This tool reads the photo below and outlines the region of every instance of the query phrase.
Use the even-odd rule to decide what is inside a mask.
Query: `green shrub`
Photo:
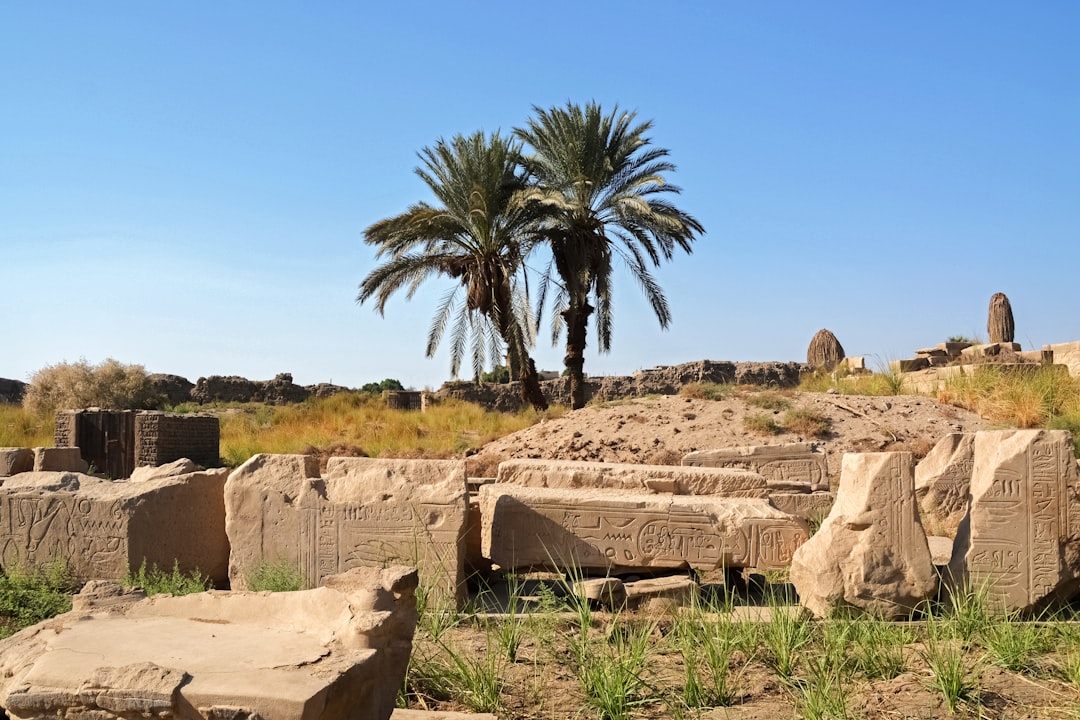
[[[815,411],[802,408],[796,408],[786,411],[781,418],[780,423],[787,431],[810,437],[821,438],[828,436],[831,431],[831,420],[826,416]]]
[[[8,567],[0,575],[0,637],[6,637],[24,628],[67,611],[71,610],[71,595],[76,589],[66,564],[59,559],[41,567]]]
[[[111,358],[93,366],[84,359],[74,363],[62,363],[47,366],[37,371],[32,377],[23,400],[23,406],[29,411],[40,414],[54,414],[57,410],[96,407],[111,409],[153,409],[160,406],[161,400],[154,392],[144,367],[140,365],[125,365]]]
[[[774,435],[779,433],[783,430],[776,422],[772,416],[763,414],[756,414],[754,415],[748,415],[743,418],[743,425],[746,430],[753,433],[763,435]]]
[[[304,586],[303,576],[298,569],[286,560],[279,560],[275,562],[270,562],[263,560],[258,563],[248,574],[246,578],[248,589],[255,591],[285,592],[301,590]]]
[[[136,574],[127,572],[120,583],[127,589],[140,588],[149,596],[160,594],[169,594],[177,596],[201,592],[213,588],[210,579],[197,570],[185,574],[179,568],[178,561],[174,561],[172,572],[161,571],[155,564],[148,570],[145,558]]]
[[[746,398],[745,402],[749,405],[763,409],[768,410],[780,411],[789,409],[791,405],[790,399],[775,391],[765,391],[750,395]]]

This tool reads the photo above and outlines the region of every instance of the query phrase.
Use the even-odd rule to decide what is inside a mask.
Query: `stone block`
[[[1013,342],[1006,343],[992,343],[972,345],[961,350],[961,357],[967,359],[973,360],[986,357],[994,357],[1008,353],[1019,353],[1021,350],[1021,344]]]
[[[625,586],[619,578],[606,577],[604,578],[588,578],[574,582],[573,589],[576,596],[609,610],[620,610],[627,604],[627,591]]]
[[[682,575],[642,579],[625,584],[626,604],[632,608],[644,606],[655,611],[665,611],[690,606],[700,594],[700,585],[689,577]]]
[[[952,588],[967,586],[987,591],[990,603],[1008,611],[1034,611],[1056,600],[1068,600],[1080,590],[1080,479],[1074,459],[1071,434],[1061,430],[1000,430],[975,433],[974,460],[970,485],[970,509],[958,529],[948,571]]]
[[[63,472],[86,473],[89,465],[82,459],[80,447],[40,447],[34,449],[34,471]]]
[[[921,371],[930,367],[930,363],[928,359],[924,357],[916,357],[918,358],[896,360],[890,361],[889,364],[890,371],[895,374]]]
[[[207,592],[178,597],[162,596],[125,603],[110,602],[97,610],[92,600],[80,603],[82,609],[61,615],[0,642],[0,705],[12,719],[59,717],[104,720],[108,718],[172,718],[176,720],[346,720],[383,720],[391,715],[408,663],[416,620],[415,600],[416,570],[392,566],[386,569],[357,569],[329,579],[323,588],[286,593]]]
[[[914,485],[916,497],[920,507],[920,515],[924,525],[932,534],[953,533],[967,507],[969,486],[974,459],[974,434],[952,433],[943,437],[925,457],[916,465]]]
[[[574,461],[514,459],[500,463],[496,483],[538,488],[588,489],[607,489],[651,493],[672,493],[682,495],[710,495],[733,497],[766,498],[768,493],[767,482],[763,476],[755,472],[739,469]]]
[[[232,588],[247,588],[247,576],[261,562],[286,562],[299,569],[308,587],[317,585],[323,578],[360,566],[380,567],[393,563],[418,566],[422,584],[438,595],[462,598],[465,590],[465,548],[468,502],[464,462],[449,460],[394,460],[367,458],[330,458],[325,477],[320,477],[316,458],[308,455],[256,455],[231,473],[225,487],[226,527],[232,550],[228,571]]]
[[[866,366],[865,357],[861,356],[848,356],[840,360],[835,369],[836,371],[841,373],[846,372],[854,374],[867,373],[868,369]]]
[[[806,522],[773,508],[767,500],[708,496],[662,495],[594,490],[524,487],[499,483],[481,488],[480,501],[483,524],[482,541],[485,555],[502,568],[580,569],[585,572],[630,572],[661,568],[689,568],[709,570],[725,567],[753,567],[776,570],[787,566],[795,549],[809,537]]]
[[[34,451],[29,448],[0,448],[0,477],[5,477],[33,470],[35,457]]]
[[[931,348],[927,348],[916,350],[916,355],[919,356],[928,358],[937,357],[948,357],[947,350],[939,345]]]
[[[774,493],[769,494],[769,499],[773,506],[785,513],[796,516],[808,521],[820,521],[828,515],[835,501],[835,495],[830,492],[796,493]]]
[[[57,558],[65,559],[76,579],[119,579],[129,572],[136,572],[144,560],[148,567],[171,571],[175,564],[183,572],[200,571],[222,587],[227,580],[229,547],[226,535],[223,491],[227,470],[220,469],[136,483],[114,482],[76,473],[30,472],[8,478],[0,488],[0,562],[5,567],[20,565],[39,566]]]
[[[1052,353],[1053,362],[1057,364],[1065,365],[1070,375],[1075,378],[1080,377],[1080,341],[1045,345],[1042,351]]]
[[[832,510],[818,531],[794,553],[789,575],[802,604],[819,618],[841,610],[854,609],[885,618],[905,619],[936,592],[937,581],[925,533],[920,523],[914,489],[911,452],[847,454],[843,457],[840,486]]]
[[[692,452],[683,457],[683,466],[740,469],[752,470],[764,476],[771,489],[783,483],[806,484],[808,490],[829,490],[829,484],[825,453],[812,443],[791,443],[780,445],[747,446]]]
[[[940,343],[937,347],[946,351],[947,356],[953,359],[960,358],[962,351],[966,348],[971,347],[974,343],[966,342],[947,342],[943,343]]]

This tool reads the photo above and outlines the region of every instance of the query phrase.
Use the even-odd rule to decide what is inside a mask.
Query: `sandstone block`
[[[894,360],[889,362],[889,368],[892,373],[903,373],[914,372],[926,369],[930,366],[929,360],[925,357],[917,357],[910,359]]]
[[[1036,610],[1055,600],[1068,599],[1080,590],[1080,479],[1074,459],[1071,435],[1066,431],[1044,430],[1001,430],[975,433],[974,458],[970,487],[971,507],[958,529],[949,566],[950,583],[954,587],[968,585],[980,592],[985,589],[991,602],[1009,611]]]
[[[627,604],[631,607],[649,606],[652,610],[662,610],[690,606],[700,594],[700,586],[692,579],[684,575],[653,578],[649,578],[628,583],[625,586]]]
[[[774,493],[769,494],[769,499],[773,506],[785,513],[796,516],[808,521],[813,520],[821,520],[828,515],[835,501],[835,495],[830,492],[796,493]]]
[[[129,479],[130,482],[141,482],[147,480],[165,477],[173,477],[196,472],[201,468],[188,458],[182,458],[160,466],[148,466],[138,467],[134,469]]]
[[[40,447],[34,449],[34,471],[41,471],[70,472],[85,473],[88,469],[88,464],[81,458],[81,450],[77,447]]]
[[[0,477],[5,477],[33,470],[34,462],[34,450],[27,448],[0,448]]]
[[[592,489],[608,489],[641,492],[672,493],[682,495],[708,495],[763,498],[767,496],[767,483],[761,475],[751,471],[720,468],[693,468],[674,466],[548,460],[514,459],[500,463],[496,483],[538,488]]]
[[[5,567],[22,565],[39,566],[57,558],[64,559],[77,579],[119,579],[129,572],[136,572],[144,560],[149,568],[172,569],[175,564],[183,572],[199,571],[221,586],[226,582],[229,550],[225,529],[223,489],[228,470],[218,469],[137,483],[113,482],[72,472],[28,472],[8,478],[0,488],[0,562]]]
[[[686,455],[682,461],[683,466],[742,469],[749,470],[762,474],[770,487],[793,483],[807,486],[807,490],[829,490],[828,475],[825,452],[819,451],[813,443],[790,443],[785,445],[761,446],[748,446],[693,452]]]
[[[627,601],[627,591],[621,579],[610,577],[603,578],[589,578],[580,580],[574,583],[573,588],[575,595],[610,610],[618,610],[624,607]]]
[[[266,720],[382,720],[389,717],[406,670],[416,619],[415,602],[416,570],[392,566],[386,569],[360,569],[329,579],[324,588],[292,593],[207,592],[179,597],[163,596],[99,608],[92,603],[0,641],[0,705],[12,719],[49,718],[172,718],[176,720],[215,720],[247,718]]]
[[[974,434],[952,433],[942,438],[935,446],[916,466],[914,485],[920,508],[920,515],[925,527],[934,534],[953,534],[967,508],[969,486],[974,459]]]
[[[799,595],[801,603],[818,617],[825,617],[839,610],[854,608],[885,618],[906,618],[936,591],[937,582],[926,537],[920,522],[914,492],[911,453],[888,453],[846,454],[843,459],[840,486],[831,512],[815,535],[795,552],[791,565],[790,578]]]
[[[480,488],[483,553],[503,569],[521,568],[580,569],[584,571],[625,572],[654,568],[691,568],[709,570],[724,567],[754,567],[770,569],[787,567],[793,552],[809,535],[805,521],[781,512],[762,499],[728,498],[709,496],[659,495],[611,491],[521,487],[502,483]]]
[[[225,486],[226,528],[232,550],[228,571],[232,588],[247,588],[247,576],[261,561],[286,562],[299,569],[309,587],[317,585],[321,579],[358,566],[382,567],[390,562],[418,566],[422,583],[437,593],[460,598],[464,592],[464,570],[468,499],[464,462],[447,460],[390,460],[367,458],[330,458],[325,477],[320,477],[316,458],[302,455],[257,455],[232,472]]]

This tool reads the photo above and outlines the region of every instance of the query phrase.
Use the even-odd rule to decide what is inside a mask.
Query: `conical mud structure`
[[[990,343],[1014,343],[1014,319],[1009,300],[1005,294],[998,292],[991,297],[988,314],[988,322],[987,327]]]
[[[845,356],[844,350],[835,335],[827,329],[821,329],[813,337],[807,350],[807,363],[814,369],[823,369],[831,371]]]

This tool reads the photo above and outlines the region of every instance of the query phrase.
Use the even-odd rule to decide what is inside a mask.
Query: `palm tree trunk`
[[[548,410],[548,402],[539,384],[539,379],[534,360],[526,355],[522,360],[519,377],[522,402],[529,404],[538,411]]]
[[[585,406],[585,385],[583,369],[587,327],[589,315],[593,312],[593,307],[586,302],[577,307],[573,303],[562,313],[566,322],[567,332],[567,340],[564,361],[570,381],[571,409],[579,409]]]

